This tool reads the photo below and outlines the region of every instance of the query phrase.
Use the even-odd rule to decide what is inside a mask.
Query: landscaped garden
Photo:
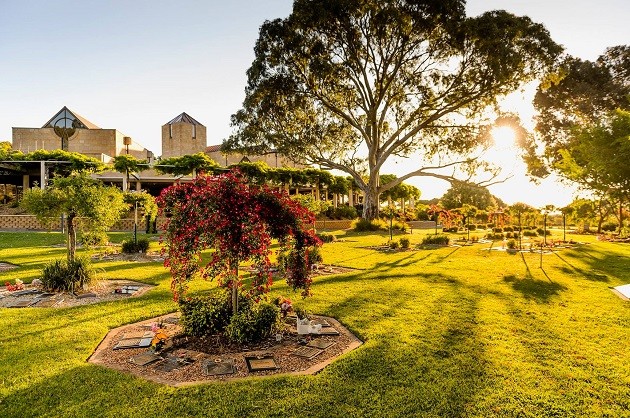
[[[630,305],[609,289],[629,282],[630,248],[626,243],[601,242],[591,235],[566,235],[568,239],[585,244],[548,253],[489,251],[490,243],[446,247],[417,245],[433,230],[414,230],[412,234],[394,235],[394,239],[409,238],[409,249],[378,250],[389,241],[389,233],[331,231],[339,240],[321,246],[324,263],[357,269],[348,273],[316,276],[311,287],[313,296],[303,299],[282,281],[276,282],[268,298],[281,295],[292,299],[295,306],[316,314],[334,317],[364,342],[361,347],[340,357],[315,376],[280,375],[175,388],[86,362],[110,329],[177,311],[170,288],[171,276],[159,261],[93,257],[93,263],[101,280],[134,280],[154,287],[142,295],[75,307],[0,309],[0,416],[294,416],[628,416],[630,412],[630,366],[628,356]],[[20,266],[0,273],[2,282],[18,279],[28,283],[39,276],[45,263],[65,257],[64,235],[57,233],[0,233],[0,261]],[[216,292],[216,282],[190,281],[190,296]],[[130,234],[110,233],[110,240],[117,244],[128,238]],[[78,248],[78,255],[106,251]],[[149,251],[159,251],[158,240],[151,240]]]

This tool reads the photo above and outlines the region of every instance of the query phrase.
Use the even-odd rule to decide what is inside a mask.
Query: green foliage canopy
[[[486,144],[488,130],[484,128],[486,111],[502,96],[518,88],[522,83],[533,79],[554,62],[561,48],[551,40],[545,28],[526,17],[518,17],[504,11],[492,11],[477,17],[465,17],[465,1],[396,1],[296,0],[289,18],[264,22],[255,49],[256,58],[248,72],[248,83],[243,107],[231,119],[237,131],[223,144],[226,150],[244,150],[262,153],[274,149],[292,158],[347,172],[367,195],[363,217],[373,219],[378,214],[378,195],[413,176],[431,176],[450,181],[455,178],[438,170],[445,167],[458,167],[471,173],[479,167],[470,154]],[[405,156],[420,154],[418,167],[386,184],[379,184],[379,172],[391,155]]]

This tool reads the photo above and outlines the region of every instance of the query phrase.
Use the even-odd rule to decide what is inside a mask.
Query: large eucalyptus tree
[[[475,152],[488,140],[487,113],[499,97],[515,90],[523,83],[536,78],[554,62],[562,49],[551,40],[546,28],[525,17],[518,17],[504,11],[491,11],[477,17],[466,17],[464,0],[296,0],[290,17],[264,22],[255,49],[256,58],[248,71],[248,82],[243,107],[231,118],[236,131],[224,144],[224,150],[264,152],[274,149],[292,158],[347,172],[365,194],[364,218],[371,219],[377,216],[379,194],[414,176],[430,176],[452,181],[457,177],[454,168],[465,177],[480,170]],[[379,172],[391,156],[413,157],[415,166],[406,174],[385,184],[379,183]]]

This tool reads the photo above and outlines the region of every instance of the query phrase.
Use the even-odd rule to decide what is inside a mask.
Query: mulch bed
[[[64,292],[50,293],[46,293],[34,286],[30,285],[26,285],[23,290],[33,292],[24,294],[19,291],[12,291],[0,290],[0,307],[33,307],[37,308],[46,307],[62,308],[85,305],[128,298],[141,296],[155,286],[129,280],[102,280],[97,282],[89,288],[75,293]],[[115,293],[115,290],[124,288],[126,286],[133,286],[139,289],[131,293]],[[21,304],[25,306],[15,306]]]
[[[177,323],[178,314],[172,314],[114,329],[109,332],[88,361],[100,365],[139,376],[160,383],[176,386],[213,381],[224,381],[259,376],[267,376],[281,374],[315,374],[340,355],[361,346],[362,342],[335,319],[321,316],[312,316],[312,320],[327,321],[340,335],[298,335],[294,318],[287,318],[286,327],[281,334],[281,341],[277,341],[275,335],[257,344],[242,346],[230,344],[216,336],[207,338],[189,337],[181,335],[181,327]],[[159,357],[155,362],[145,365],[134,364],[130,361],[151,352],[149,348],[114,349],[121,339],[130,336],[138,336],[150,330],[152,324],[161,323],[169,338],[165,348],[158,353]],[[333,342],[331,346],[326,348],[318,355],[310,359],[294,355],[295,350],[314,340]],[[245,358],[261,358],[273,356],[277,369],[260,371],[249,371]],[[207,375],[204,365],[227,362],[233,364],[235,369],[234,373],[217,375]]]

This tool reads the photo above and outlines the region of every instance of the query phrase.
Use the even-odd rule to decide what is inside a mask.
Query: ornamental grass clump
[[[147,253],[149,246],[149,240],[146,238],[140,238],[136,241],[132,240],[126,240],[122,242],[121,246],[122,252],[126,254],[141,253]]]
[[[43,269],[41,278],[44,289],[51,291],[66,291],[73,292],[79,289],[85,288],[91,284],[96,276],[93,268],[89,259],[85,257],[77,257],[72,262],[64,259],[54,261],[45,265]]]
[[[428,235],[424,237],[422,241],[422,245],[448,245],[450,241],[450,238],[446,235]]]

